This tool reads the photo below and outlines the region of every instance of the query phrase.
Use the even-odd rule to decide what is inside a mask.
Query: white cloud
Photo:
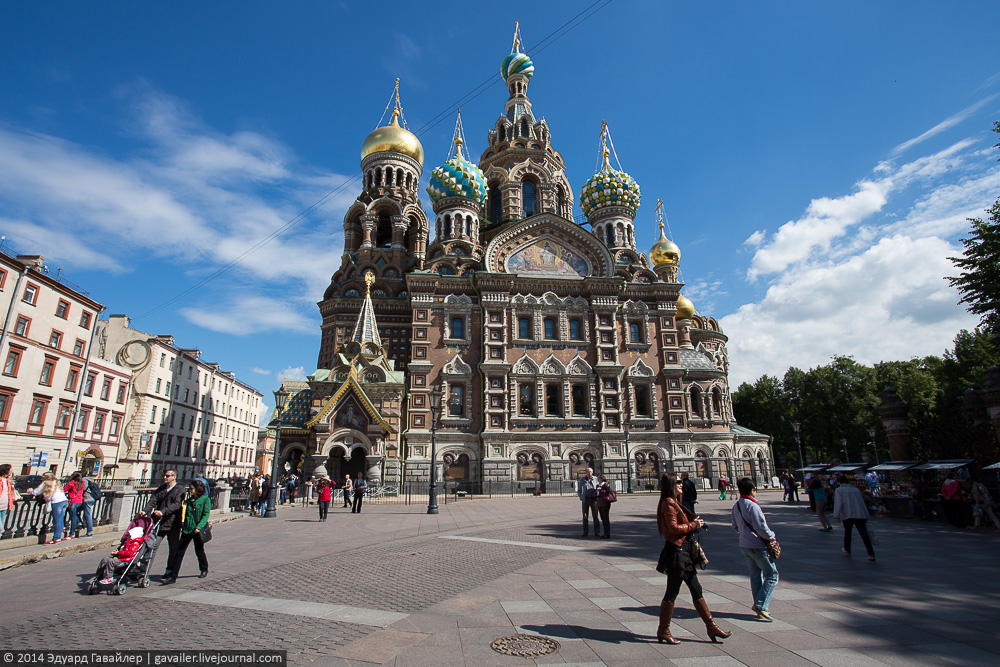
[[[892,150],[891,154],[895,156],[899,155],[916,145],[933,137],[967,119],[986,104],[996,98],[996,94],[987,97],[979,101],[946,119],[920,135],[898,145]]]
[[[270,370],[262,369],[258,367],[252,367],[251,372],[261,375],[270,375],[271,371]]]
[[[210,308],[187,307],[180,310],[181,315],[194,324],[213,331],[242,336],[256,333],[276,331],[311,334],[316,331],[316,322],[305,316],[288,301],[269,298],[257,295],[250,295],[237,298],[225,304],[214,305]]]
[[[304,367],[302,365],[297,367],[288,367],[278,373],[278,377],[283,381],[304,381],[307,379]]]

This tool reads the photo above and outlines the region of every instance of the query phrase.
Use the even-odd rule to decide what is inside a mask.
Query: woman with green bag
[[[189,494],[182,506],[181,535],[177,550],[176,562],[172,570],[175,575],[179,574],[183,559],[188,546],[193,540],[195,552],[199,563],[200,572],[199,577],[204,579],[208,574],[208,561],[206,557],[202,532],[206,529],[211,509],[211,501],[204,484],[199,478],[191,483]]]

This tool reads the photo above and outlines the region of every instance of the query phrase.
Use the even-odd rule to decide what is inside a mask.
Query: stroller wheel
[[[138,587],[143,588],[148,587],[150,583],[150,579],[148,575],[141,577],[138,583]]]
[[[116,595],[124,595],[126,590],[126,583],[122,582],[115,585],[112,592]]]
[[[100,590],[100,586],[96,579],[91,581],[88,587],[88,595],[93,595],[97,594]]]

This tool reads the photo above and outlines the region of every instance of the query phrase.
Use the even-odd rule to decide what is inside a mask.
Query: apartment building
[[[172,336],[148,334],[131,328],[126,315],[110,315],[107,321],[99,321],[95,345],[96,355],[109,362],[114,361],[132,370],[133,381],[128,401],[128,415],[120,457],[121,475],[141,481],[157,480],[166,468],[176,469],[181,478],[200,476],[215,478],[232,475],[247,476],[254,470],[261,394],[215,363],[202,361],[199,349],[179,347]]]
[[[50,274],[39,255],[11,256],[0,250],[0,312],[4,313],[0,350],[0,463],[11,463],[16,474],[36,474],[48,469],[64,475],[80,467],[96,475],[114,475],[123,428],[126,420],[126,399],[131,387],[131,372],[113,361],[92,358],[91,351],[97,318],[104,308],[85,293]]]

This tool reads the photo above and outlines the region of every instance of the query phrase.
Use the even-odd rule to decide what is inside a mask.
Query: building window
[[[106,377],[103,381],[102,388],[100,395],[101,400],[108,400],[111,386],[112,382],[111,378]]]
[[[89,397],[93,395],[94,387],[94,382],[96,378],[96,374],[89,373],[86,379],[84,387],[84,394]]]
[[[46,386],[51,386],[53,373],[55,368],[55,361],[50,360],[46,360],[43,364],[39,383]]]
[[[62,335],[60,332],[54,330],[50,336],[49,346],[58,349],[61,343]]]
[[[23,302],[32,305],[36,303],[38,292],[38,286],[28,283],[25,287],[22,299]]]
[[[451,318],[450,325],[450,337],[454,339],[464,339],[464,318],[456,316]]]
[[[629,322],[629,338],[631,342],[635,343],[639,343],[643,342],[640,336],[640,326],[638,322]]]
[[[71,368],[68,374],[67,378],[66,391],[76,391],[76,387],[79,374],[79,368]]]
[[[544,336],[546,340],[555,340],[557,336],[556,320],[552,318],[546,318],[543,320]]]
[[[642,417],[651,417],[648,390],[646,386],[636,386],[634,389],[634,411],[637,416]]]
[[[562,416],[560,394],[561,394],[559,386],[552,384],[546,386],[546,416]]]
[[[157,408],[156,406],[152,406],[150,420],[148,421],[152,424],[155,423]]]
[[[14,333],[25,338],[28,334],[30,323],[30,319],[20,315],[17,319]]]
[[[449,389],[449,394],[448,407],[450,416],[464,416],[464,389],[464,385],[459,384],[457,385],[451,385]]]
[[[17,350],[10,350],[6,359],[4,367],[3,374],[12,377],[16,377],[21,357],[21,352]]]
[[[81,316],[80,326],[86,329],[89,329],[91,322],[92,316],[90,312],[84,311]]]
[[[69,303],[63,300],[59,300],[56,311],[55,315],[60,318],[67,319],[68,315],[69,307]]]
[[[161,380],[159,377],[156,381],[155,386],[155,392],[153,393],[159,393],[161,389]]]
[[[118,435],[119,428],[120,424],[120,416],[113,416],[110,424],[109,433],[109,437],[114,437]]]
[[[692,387],[690,395],[691,397],[691,413],[696,416],[702,416],[702,402],[701,391],[696,387]]]
[[[87,421],[89,416],[89,412],[81,412],[79,415],[77,425],[77,432],[85,432],[86,428]]]
[[[537,213],[536,205],[536,188],[535,183],[529,180],[525,180],[522,184],[522,210],[524,219]]]
[[[534,398],[533,393],[533,387],[528,384],[523,384],[519,386],[519,413],[524,416],[534,416],[535,414]]]
[[[86,345],[83,340],[77,339],[74,345],[74,350],[73,354],[80,357],[84,356],[85,346]]]
[[[501,221],[502,207],[501,195],[499,189],[495,184],[489,188],[488,199],[489,197],[489,213],[488,218],[490,222],[496,223]]]
[[[97,413],[95,416],[95,420],[93,429],[93,433],[97,435],[101,435],[103,431],[105,415],[101,413]]]
[[[573,414],[576,416],[586,416],[587,414],[585,395],[585,388],[581,385],[574,385],[571,390],[572,408]]]
[[[36,398],[33,403],[29,418],[28,425],[40,428],[43,426],[48,403],[45,399]]]
[[[531,321],[529,317],[518,317],[518,337],[522,339],[531,339]]]
[[[569,331],[570,339],[575,340],[582,340],[582,330],[581,321],[577,319],[569,319]]]
[[[65,404],[60,404],[57,419],[57,423],[56,425],[57,429],[68,429],[71,422],[72,412],[72,406]]]
[[[6,423],[9,417],[9,411],[13,398],[13,394],[4,393],[0,393],[0,427],[6,428]]]

